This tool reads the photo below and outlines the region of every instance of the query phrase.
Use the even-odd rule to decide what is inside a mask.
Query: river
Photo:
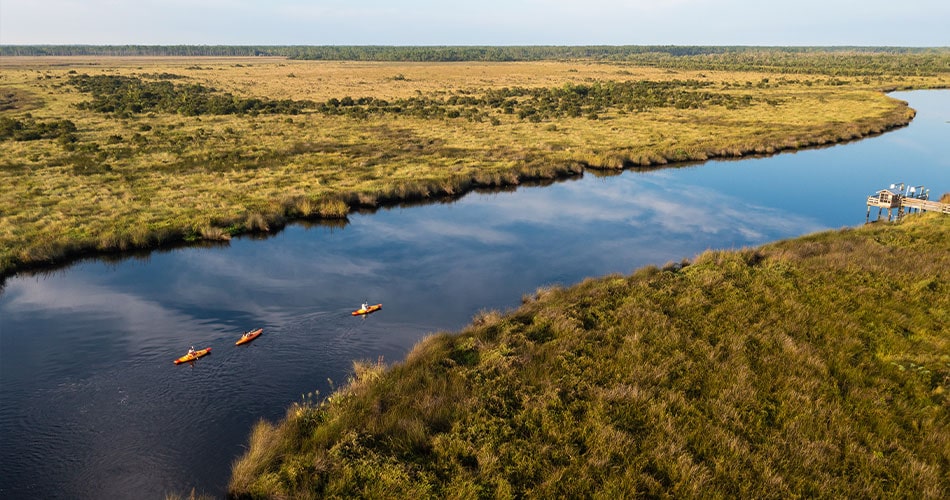
[[[166,250],[120,259],[82,261],[61,269],[9,278],[0,295],[0,498],[163,498],[166,493],[224,495],[232,461],[243,452],[251,426],[259,419],[278,420],[290,404],[317,390],[322,396],[344,382],[355,360],[398,362],[418,340],[434,332],[459,330],[482,310],[517,308],[523,295],[552,284],[570,285],[590,276],[630,272],[645,265],[680,261],[709,249],[740,248],[832,228],[864,224],[867,196],[895,181],[928,186],[934,199],[950,189],[950,91],[895,92],[919,112],[910,126],[848,144],[765,157],[600,176],[591,173],[545,186],[490,193],[471,193],[454,202],[391,208],[351,215],[346,227],[291,225],[270,237],[242,237],[222,246]],[[212,347],[212,355],[178,367],[171,362],[191,347]],[[362,302],[383,303],[383,310],[362,319],[348,314]],[[263,335],[245,347],[233,345],[242,331],[263,326]]]

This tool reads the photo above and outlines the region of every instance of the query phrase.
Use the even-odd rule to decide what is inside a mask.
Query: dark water
[[[240,454],[255,420],[280,418],[287,406],[313,390],[324,394],[345,379],[355,359],[399,361],[416,342],[431,332],[461,329],[479,310],[516,308],[522,295],[549,284],[572,284],[588,277],[680,260],[712,248],[736,248],[864,222],[866,196],[896,181],[931,187],[935,198],[950,189],[950,90],[897,93],[919,112],[911,126],[852,144],[769,157],[602,177],[587,173],[580,179],[492,194],[471,194],[454,203],[381,210],[373,214],[353,215],[345,228],[292,226],[267,239],[240,238],[223,247],[171,250],[116,262],[88,261],[45,274],[10,278],[0,296],[0,498],[162,498],[166,492],[224,494],[232,460]],[[192,365],[175,366],[171,361],[191,347],[213,347],[213,353]],[[363,300],[384,303],[382,311],[363,319],[349,316]],[[241,331],[262,325],[265,334],[247,346],[233,346]]]

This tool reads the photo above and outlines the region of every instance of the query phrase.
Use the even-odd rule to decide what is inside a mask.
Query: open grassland
[[[301,61],[272,57],[235,58],[97,57],[3,57],[0,61],[0,278],[20,269],[66,261],[81,255],[204,240],[224,240],[242,232],[274,230],[293,219],[344,219],[351,209],[400,200],[456,196],[478,186],[499,186],[575,174],[586,168],[621,168],[775,152],[859,138],[908,123],[914,111],[881,91],[896,88],[929,88],[950,86],[950,66],[944,53],[921,76],[886,71],[820,74],[810,53],[807,73],[694,69],[702,60],[692,59],[687,70],[661,61],[642,67],[628,62],[576,61],[415,63],[404,62]],[[849,55],[836,54],[825,59],[839,61]]]
[[[292,406],[277,426],[261,420],[252,431],[248,452],[234,464],[229,494],[236,498],[772,498],[948,498],[950,484],[950,218],[936,214],[909,217],[899,224],[874,224],[855,229],[820,233],[742,251],[709,251],[690,261],[588,280],[569,288],[540,289],[511,313],[483,312],[461,333],[438,333],[420,342],[403,362],[388,366],[356,362],[352,379],[323,402],[311,396]]]

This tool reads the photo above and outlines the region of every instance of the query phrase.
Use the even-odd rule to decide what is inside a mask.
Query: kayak
[[[371,305],[366,308],[361,308],[350,313],[354,316],[370,314],[382,308],[382,304],[374,304],[376,305]]]
[[[241,345],[249,342],[255,339],[260,336],[263,330],[262,328],[258,328],[258,329],[247,332],[234,344],[237,345]]]
[[[175,360],[174,362],[176,365],[179,364],[195,360],[206,355],[210,354],[211,348],[209,347],[204,349],[198,350],[193,354],[187,354]]]

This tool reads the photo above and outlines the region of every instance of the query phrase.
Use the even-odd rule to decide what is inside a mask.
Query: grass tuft
[[[265,216],[259,212],[252,212],[247,215],[243,224],[247,231],[257,231],[264,232],[268,231],[270,227]]]
[[[194,487],[187,495],[183,495],[175,493],[170,493],[165,495],[165,500],[212,500],[215,498],[213,495],[201,494],[197,493]]]
[[[350,209],[349,205],[344,201],[336,199],[326,200],[321,202],[317,211],[317,212],[321,217],[329,219],[343,219],[347,217]]]
[[[228,241],[231,239],[231,235],[226,229],[213,226],[205,226],[200,229],[200,234],[203,239],[211,241]]]

